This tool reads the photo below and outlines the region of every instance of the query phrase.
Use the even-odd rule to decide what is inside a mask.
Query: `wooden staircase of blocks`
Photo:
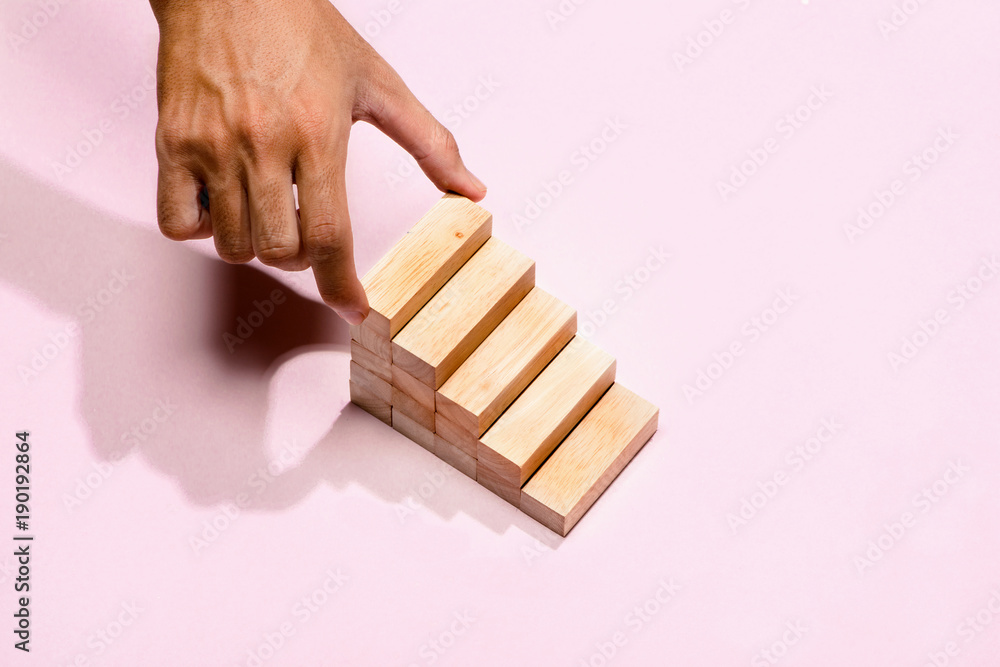
[[[534,261],[492,236],[492,214],[462,196],[447,194],[368,272],[363,281],[372,312],[362,325],[351,328],[351,401],[557,533],[565,536],[657,429],[659,409],[615,381],[616,360],[576,334],[576,311],[534,285]]]

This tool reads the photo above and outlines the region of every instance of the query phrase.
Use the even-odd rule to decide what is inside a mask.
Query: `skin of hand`
[[[224,261],[242,264],[256,257],[264,264],[292,271],[312,266],[322,299],[350,324],[360,324],[370,310],[354,265],[352,232],[346,196],[345,169],[350,126],[357,120],[370,122],[412,154],[428,178],[442,191],[454,191],[479,202],[487,188],[464,166],[453,135],[424,108],[393,70],[327,0],[150,0],[160,30],[157,81],[159,119],[155,138],[159,171],[157,207],[161,233],[174,240],[214,237],[217,252]],[[209,209],[198,203],[203,188],[208,192]],[[292,184],[298,186],[299,210],[295,205]]]

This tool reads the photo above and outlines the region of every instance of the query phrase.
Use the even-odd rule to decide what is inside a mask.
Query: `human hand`
[[[157,204],[160,230],[171,240],[213,237],[219,257],[230,263],[245,263],[256,257],[266,265],[297,271],[312,265],[322,299],[350,324],[359,324],[370,310],[354,265],[352,232],[346,197],[345,170],[349,130],[356,120],[369,121],[411,153],[431,181],[442,191],[455,191],[479,202],[487,189],[463,164],[453,136],[421,105],[392,68],[358,34],[327,0],[150,0],[160,29],[157,83],[159,115],[156,138],[159,173]],[[210,203],[208,210],[198,203],[203,187]],[[298,185],[299,210],[294,203],[292,184]]]

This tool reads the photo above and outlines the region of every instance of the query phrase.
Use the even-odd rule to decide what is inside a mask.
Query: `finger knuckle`
[[[323,140],[327,134],[327,128],[329,124],[328,115],[319,109],[305,108],[298,111],[295,116],[295,125],[300,136],[304,139],[306,143],[311,143]]]
[[[362,83],[358,88],[354,103],[354,115],[356,120],[364,120],[370,122],[380,122],[385,120],[387,112],[402,101],[400,90],[402,82],[392,69],[377,54],[371,53],[360,59],[363,71]]]
[[[155,138],[157,152],[160,157],[166,157],[179,155],[185,153],[190,147],[190,136],[188,131],[184,128],[175,123],[160,122],[157,127]]]
[[[231,156],[230,143],[225,140],[223,132],[218,128],[207,126],[187,127],[172,123],[167,124],[161,123],[157,129],[155,142],[158,160],[161,166],[192,162],[198,163],[210,170],[214,170]]]
[[[282,267],[291,263],[295,260],[298,254],[298,248],[285,235],[263,235],[255,246],[255,255],[262,263],[269,266]]]
[[[176,241],[183,241],[192,238],[198,225],[198,220],[187,219],[182,211],[178,210],[176,204],[162,194],[158,199],[157,214],[158,226],[161,232],[166,238]]]
[[[311,260],[321,262],[335,261],[343,259],[345,255],[345,248],[341,241],[340,226],[332,214],[324,213],[314,217],[303,234],[303,244],[308,255]]]
[[[424,146],[414,152],[414,156],[420,164],[430,161],[437,163],[446,163],[460,159],[457,141],[451,131],[438,122],[434,122],[428,140]]]
[[[234,249],[220,249],[218,252],[219,257],[229,264],[244,264],[249,262],[255,257],[251,249]]]
[[[453,133],[438,122],[437,127],[437,136],[435,137],[438,150],[450,157],[457,157],[459,152],[457,141]]]
[[[276,146],[278,131],[278,119],[267,112],[253,111],[243,115],[235,127],[236,140],[248,158],[255,160],[271,153]]]
[[[158,216],[159,229],[165,238],[175,241],[182,241],[189,240],[193,235],[195,230],[194,225],[186,224],[177,217],[169,214],[160,213]]]
[[[254,258],[254,253],[251,244],[245,241],[222,235],[216,234],[216,247],[218,256],[228,263],[235,264],[241,264],[246,263]]]

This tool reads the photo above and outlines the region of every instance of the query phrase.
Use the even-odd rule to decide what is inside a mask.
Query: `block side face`
[[[351,402],[389,426],[392,426],[391,415],[391,406],[378,398],[370,392],[349,381],[350,394]]]
[[[447,360],[464,359],[473,350],[455,350],[461,346],[477,346],[500,320],[487,326],[480,323],[492,312],[501,312],[503,307],[497,308],[497,304],[510,299],[510,293],[523,289],[524,280],[533,281],[534,261],[492,237],[426,304],[393,339],[393,358],[395,363],[423,381],[422,375],[401,364],[395,355],[404,354],[435,369]],[[441,387],[436,376],[429,383],[436,389]],[[482,334],[477,341],[469,333],[478,330]],[[528,291],[522,290],[520,297]],[[524,278],[530,272],[530,278]]]
[[[391,371],[391,364],[369,350],[368,350],[355,340],[351,340],[351,360],[386,382],[392,382]]]
[[[435,430],[435,413],[423,406],[414,399],[400,390],[396,387],[392,387],[391,392],[393,408],[417,423],[422,427],[429,430],[433,433]]]
[[[388,403],[392,403],[392,389],[390,384],[378,377],[355,362],[351,360],[350,365],[350,380],[379,398],[383,402]]]
[[[487,442],[481,439],[478,443],[477,456],[480,472],[486,470],[495,477],[513,485],[518,484],[522,474],[522,469],[520,465],[512,461],[492,448]]]
[[[559,535],[565,537],[567,533],[565,521],[565,517],[540,502],[531,495],[526,488],[522,489],[519,506],[522,511],[533,519]]]
[[[480,458],[496,470],[494,462],[509,461],[522,471],[520,475],[530,475],[531,471],[525,469],[540,448],[548,448],[549,452],[575,424],[574,418],[582,417],[581,407],[592,397],[594,402],[613,381],[615,361],[609,354],[577,335],[552,361],[483,435],[481,442],[493,452],[481,452]]]
[[[461,405],[446,396],[439,390],[435,396],[435,409],[438,414],[446,418],[460,428],[469,432],[470,436],[475,435],[476,425],[478,421],[477,416]]]
[[[371,321],[371,316],[360,325],[350,327],[352,339],[352,343],[356,343],[365,350],[388,363],[392,363],[392,355],[391,342],[387,334],[384,335],[377,332],[374,325]]]
[[[434,383],[434,367],[430,364],[412,352],[401,346],[394,340],[392,344],[393,352],[393,366],[399,368],[429,387]]]
[[[372,322],[373,331],[388,338],[393,337],[424,304],[482,245],[490,236],[492,229],[492,217],[490,213],[464,197],[448,193],[435,204],[400,241],[396,243],[361,280],[376,318]]]
[[[394,407],[392,409],[392,427],[400,433],[434,454],[434,433],[425,428]]]
[[[440,413],[436,413],[434,417],[435,421],[435,432],[451,444],[455,446],[474,459],[477,458],[480,442],[477,438],[473,438],[470,433],[459,427]]]
[[[435,392],[426,385],[415,378],[404,370],[395,365],[391,365],[391,379],[393,386],[405,393],[421,405],[431,411],[435,411]]]
[[[658,410],[648,402],[616,383],[584,418],[527,483],[524,488],[533,498],[562,516],[569,517],[574,512],[578,519],[589,505],[582,501],[588,500],[591,504],[610,482],[625,464],[651,435],[656,426]],[[604,488],[598,488],[603,482]]]
[[[476,481],[482,486],[512,505],[519,508],[521,503],[521,490],[520,486],[508,483],[504,480],[494,477],[488,470],[484,471],[480,466],[477,470]]]
[[[435,454],[441,459],[473,480],[476,480],[476,460],[457,447],[435,434]]]
[[[361,325],[351,325],[350,329],[352,339],[364,342],[370,337],[387,339],[390,338],[390,320],[372,308],[365,320]]]

